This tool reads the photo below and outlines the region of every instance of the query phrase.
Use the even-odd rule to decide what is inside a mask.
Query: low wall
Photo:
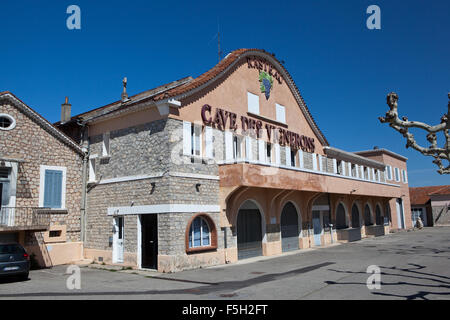
[[[360,228],[348,228],[346,229],[342,229],[336,230],[337,236],[337,240],[339,241],[348,242],[357,241],[362,239],[361,231]]]
[[[372,236],[376,237],[385,235],[385,227],[382,225],[374,225],[372,226],[366,226],[366,235],[368,236]]]
[[[102,250],[85,248],[84,253],[84,258],[92,260],[96,263],[103,263],[111,265],[115,265],[112,261],[112,250]],[[123,261],[125,262],[120,263],[115,264],[118,265],[129,267],[137,267],[137,254],[135,253],[124,252]]]
[[[211,252],[192,254],[170,255],[158,255],[158,272],[175,272],[185,270],[194,269],[202,267],[218,265],[225,264],[225,253],[223,249],[219,249]]]
[[[43,244],[38,245],[26,246],[24,247],[30,255],[34,254],[38,264],[42,267],[51,267],[57,265],[69,264],[83,259],[83,242],[69,242],[65,243]]]

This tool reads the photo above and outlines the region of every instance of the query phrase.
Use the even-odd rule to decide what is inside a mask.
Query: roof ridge
[[[32,114],[25,114],[29,117],[37,121],[39,125],[45,124],[55,135],[57,139],[58,138],[63,142],[70,146],[74,149],[81,154],[84,154],[82,148],[70,137],[56,127],[40,114],[21,100],[16,95],[9,91],[5,91],[0,93],[0,98],[2,97],[11,98],[16,101],[19,105],[26,108]]]

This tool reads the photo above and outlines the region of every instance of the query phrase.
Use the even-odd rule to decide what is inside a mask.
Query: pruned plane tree
[[[401,133],[407,140],[406,148],[410,147],[418,151],[424,155],[433,157],[435,159],[432,162],[440,168],[436,171],[441,174],[450,174],[450,141],[449,137],[450,121],[450,93],[448,93],[449,102],[448,103],[448,112],[442,116],[440,124],[434,125],[429,125],[425,123],[416,121],[409,121],[407,117],[403,117],[400,119],[398,115],[398,95],[392,92],[387,95],[387,103],[390,109],[386,114],[385,117],[379,117],[380,123],[389,123],[390,127]],[[429,143],[429,147],[425,147],[418,144],[413,134],[409,130],[412,128],[416,128],[424,130],[428,133],[426,137]],[[438,147],[437,135],[440,131],[443,133],[445,140],[443,147]]]

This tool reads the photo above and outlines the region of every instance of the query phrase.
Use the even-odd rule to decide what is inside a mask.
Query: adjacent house
[[[0,92],[0,242],[19,241],[41,266],[69,263],[83,258],[83,246],[80,236],[80,213],[82,209],[83,165],[84,154],[80,146],[10,92]]]
[[[426,226],[450,225],[450,185],[442,185],[440,186],[416,187],[410,189],[410,193],[412,217],[412,221],[416,221],[417,217],[421,217],[425,227]]]

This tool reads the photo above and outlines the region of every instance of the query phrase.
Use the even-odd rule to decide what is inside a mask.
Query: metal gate
[[[261,217],[260,213],[258,209],[241,209],[238,214],[237,225],[237,235],[238,257],[239,260],[263,255],[262,254],[262,238],[261,221]]]
[[[299,238],[298,221],[298,217],[296,209],[292,203],[288,202],[284,207],[281,216],[281,225],[282,247],[282,252],[290,251],[299,249]]]

